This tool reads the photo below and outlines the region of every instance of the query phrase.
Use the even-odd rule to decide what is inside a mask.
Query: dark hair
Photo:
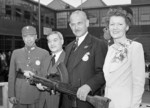
[[[132,26],[133,20],[133,14],[132,10],[128,7],[122,7],[118,6],[120,7],[114,7],[109,9],[106,15],[105,22],[106,26],[108,27],[110,19],[110,17],[115,16],[120,16],[124,18],[125,18],[126,23],[130,26],[131,24]]]

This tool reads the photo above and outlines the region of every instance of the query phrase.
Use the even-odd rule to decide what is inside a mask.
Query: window
[[[139,25],[139,16],[138,7],[133,7],[131,8],[133,12],[133,25]]]
[[[144,7],[139,7],[139,25],[149,25],[150,23],[150,10],[149,12],[150,8],[149,6],[142,6]]]
[[[107,13],[108,9],[101,9],[100,12],[100,22],[101,20],[100,26],[103,26],[101,27],[105,26],[105,17]]]
[[[6,5],[5,9],[6,11],[6,15],[11,16],[11,6],[7,5]]]
[[[37,23],[38,19],[37,13],[34,13],[33,11],[32,16],[33,23]]]
[[[52,28],[53,27],[54,27],[55,22],[54,18],[51,18],[50,23]]]
[[[13,36],[11,36],[1,35],[0,38],[0,50],[11,50],[12,46]]]
[[[16,13],[15,11],[16,17],[21,18],[22,13],[21,10],[22,9],[16,8]]]
[[[41,15],[41,23],[45,22],[44,21],[44,15]]]
[[[30,13],[29,11],[28,11],[24,11],[24,17],[25,19],[30,20],[30,16],[31,18]]]
[[[100,23],[99,10],[98,9],[96,10],[90,10],[86,11],[87,13],[87,15],[89,19],[90,27],[98,27]]]
[[[49,24],[49,17],[47,15],[46,20],[46,24]]]
[[[68,24],[67,17],[68,17],[67,12],[60,12],[58,13],[57,14],[57,28],[67,28],[67,22]]]

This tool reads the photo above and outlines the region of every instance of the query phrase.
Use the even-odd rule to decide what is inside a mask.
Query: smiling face
[[[80,11],[77,12],[77,11],[73,13],[70,17],[70,26],[72,30],[72,31],[76,37],[78,37],[82,36],[87,32],[89,25],[89,21],[86,16],[85,13],[84,13]]]
[[[56,53],[62,50],[63,40],[58,34],[52,34],[47,37],[48,42],[48,46],[50,50],[54,53]]]
[[[31,47],[35,44],[35,40],[37,39],[37,35],[25,35],[27,36],[23,36],[23,40],[26,46]]]
[[[116,40],[116,39],[120,39],[126,37],[126,32],[128,31],[129,27],[126,22],[124,17],[120,16],[111,16],[110,19],[109,24],[109,28],[110,34],[112,37],[112,38]]]

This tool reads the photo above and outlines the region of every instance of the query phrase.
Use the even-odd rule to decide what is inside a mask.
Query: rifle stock
[[[45,86],[51,89],[58,91],[62,93],[64,93],[68,95],[72,95],[72,96],[76,97],[77,88],[72,87],[70,84],[64,83],[59,81],[52,78],[47,79],[42,77],[36,76],[38,75],[34,75],[32,76],[31,76],[29,80],[30,80],[30,83],[40,83]],[[92,96],[88,95],[86,99],[86,101],[93,105],[95,108],[108,108],[108,107],[110,100],[109,98],[98,96]]]
[[[98,95],[92,96],[88,95],[86,99],[89,103],[90,103],[96,108],[108,108],[110,100],[111,99],[105,98],[107,97],[97,96]]]

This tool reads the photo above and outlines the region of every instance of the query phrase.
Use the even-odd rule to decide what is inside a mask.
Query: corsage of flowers
[[[90,53],[91,52],[89,52],[85,53],[85,54],[82,58],[83,61],[88,61]]]
[[[118,43],[120,44],[116,46],[118,47],[113,47],[116,51],[115,55],[112,60],[112,62],[117,62],[115,63],[122,62],[126,57],[127,59],[128,51],[128,47],[131,43],[131,41],[128,41],[128,42],[124,44],[120,43]]]

